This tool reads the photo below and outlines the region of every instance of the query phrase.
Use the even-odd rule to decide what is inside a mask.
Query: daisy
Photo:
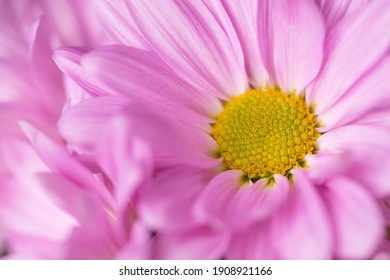
[[[57,51],[55,59],[59,67],[95,97],[97,117],[105,106],[112,107],[114,99],[125,107],[130,100],[151,111],[158,112],[169,121],[171,128],[156,139],[169,135],[177,150],[156,150],[157,165],[154,182],[143,188],[140,197],[141,217],[157,234],[153,241],[154,258],[221,258],[244,259],[267,258],[275,259],[372,258],[386,235],[386,222],[380,204],[390,193],[390,162],[386,154],[390,150],[388,81],[390,36],[385,32],[390,23],[390,3],[386,0],[337,7],[335,1],[287,1],[122,1],[114,5],[108,1],[99,1],[96,6],[103,28],[117,46],[104,47],[91,52],[69,48]],[[94,141],[80,134],[89,119],[90,112],[81,113],[85,100],[66,111],[60,122],[60,132],[74,150],[82,151]],[[77,122],[70,116],[79,111]]]

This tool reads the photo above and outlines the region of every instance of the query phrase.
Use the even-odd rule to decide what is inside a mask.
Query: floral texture
[[[16,60],[15,49],[2,47],[7,63],[0,70],[17,82],[1,81],[2,88],[12,90],[2,104],[6,109],[0,115],[9,119],[1,134],[1,177],[0,242],[6,258],[74,258],[90,259],[113,258],[192,259],[356,259],[387,258],[389,253],[390,141],[390,84],[387,77],[390,70],[390,36],[386,30],[390,23],[390,3],[385,0],[361,1],[312,0],[184,1],[93,1],[92,7],[81,6],[74,1],[61,1],[68,7],[76,32],[64,32],[57,10],[46,1],[24,1],[25,5],[37,6],[37,16],[30,18],[23,15],[24,7],[6,7],[17,12],[8,21],[36,28],[32,46],[13,42],[4,30],[5,42],[18,45],[23,59]],[[33,79],[36,88],[18,87]],[[27,71],[20,65],[32,65],[33,71]]]

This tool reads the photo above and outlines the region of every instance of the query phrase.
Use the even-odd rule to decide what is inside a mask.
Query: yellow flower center
[[[291,179],[290,170],[298,166],[306,167],[304,156],[315,152],[315,141],[320,135],[317,129],[316,117],[306,103],[303,97],[294,94],[288,95],[278,89],[268,89],[264,90],[252,89],[237,97],[233,97],[226,105],[214,124],[212,133],[219,147],[218,154],[223,157],[226,168],[245,171],[248,178],[253,181],[263,178],[272,178],[272,174],[281,174]]]

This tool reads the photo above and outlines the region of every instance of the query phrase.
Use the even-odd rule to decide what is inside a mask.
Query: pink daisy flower
[[[97,98],[77,104],[66,111],[60,122],[60,131],[71,147],[83,154],[94,140],[82,134],[83,128],[103,115],[103,108],[127,107],[126,102],[137,102],[147,110],[157,111],[170,121],[171,130],[156,135],[164,140],[167,135],[178,150],[156,151],[157,168],[153,183],[144,187],[140,193],[141,218],[158,233],[153,240],[154,258],[214,258],[249,259],[265,258],[278,259],[372,258],[386,236],[386,221],[381,201],[390,196],[390,161],[386,154],[390,151],[389,84],[388,80],[390,35],[386,31],[390,23],[390,3],[386,1],[372,1],[366,3],[339,5],[337,1],[216,1],[206,2],[182,1],[122,1],[114,5],[108,1],[100,1],[96,5],[103,27],[112,40],[123,46],[108,46],[91,52],[69,49],[57,51],[55,58],[60,68]],[[93,100],[96,104],[93,109],[87,104]],[[101,126],[94,121],[94,130]]]

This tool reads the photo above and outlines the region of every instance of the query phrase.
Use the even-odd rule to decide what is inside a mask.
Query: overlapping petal
[[[323,193],[334,224],[335,238],[335,257],[345,259],[366,259],[372,257],[382,238],[384,233],[383,221],[383,217],[376,199],[361,186],[358,183],[346,178],[340,178],[330,181]]]
[[[309,104],[316,103],[316,113],[322,113],[328,109],[335,103],[362,77],[383,58],[388,51],[390,43],[390,36],[385,31],[390,24],[390,3],[387,1],[378,1],[372,1],[361,9],[346,17],[328,34],[325,46],[325,52],[324,63],[318,77],[307,89],[307,100]]]
[[[119,28],[115,33],[124,34],[130,38],[134,38],[133,33],[139,33],[135,36],[140,37],[143,42],[147,42],[147,47],[153,50],[171,67],[182,77],[197,87],[224,98],[230,95],[243,93],[247,86],[247,80],[245,76],[244,59],[238,38],[221,3],[216,1],[207,2],[185,1],[122,1],[120,5],[113,7],[107,4],[100,5],[101,10],[110,8],[115,10],[120,9],[127,5],[127,10],[131,16],[124,19],[124,23],[117,24],[117,20],[108,23],[110,29]],[[100,15],[105,16],[109,12],[104,12]],[[120,10],[117,14],[123,14]]]
[[[323,53],[323,45],[325,33],[324,23],[319,10],[313,1],[298,1],[289,0],[285,1],[260,1],[258,16],[259,24],[259,37],[264,59],[267,69],[271,76],[271,82],[275,85],[279,85],[284,92],[290,93],[295,90],[299,93],[316,77],[321,65]]]
[[[275,186],[266,188],[267,179],[262,179],[251,185],[241,183],[243,172],[236,170],[230,170],[217,175],[207,186],[201,194],[198,199],[195,206],[195,213],[200,220],[209,224],[218,229],[222,228],[227,229],[232,228],[236,230],[247,227],[253,222],[264,219],[269,215],[273,214],[284,202],[288,196],[290,184],[287,178],[280,175],[275,175]]]

